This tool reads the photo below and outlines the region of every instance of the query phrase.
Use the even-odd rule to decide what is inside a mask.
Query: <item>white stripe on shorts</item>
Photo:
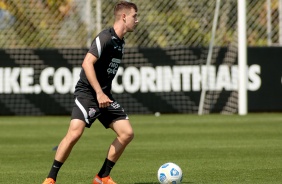
[[[88,117],[87,112],[82,105],[78,100],[76,97],[75,102],[76,104],[79,108],[83,114],[85,119],[85,121],[88,125],[89,123],[89,122],[87,118]]]

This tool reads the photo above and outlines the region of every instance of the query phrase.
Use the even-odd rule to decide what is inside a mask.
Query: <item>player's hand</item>
[[[110,106],[110,105],[113,101],[110,99],[109,98],[107,95],[102,92],[98,92],[97,95],[97,99],[99,104],[99,108],[105,108],[109,106]]]

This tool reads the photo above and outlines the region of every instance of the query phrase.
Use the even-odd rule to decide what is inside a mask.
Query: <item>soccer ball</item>
[[[169,162],[164,164],[158,169],[158,174],[157,176],[160,183],[161,184],[180,184],[182,180],[182,171],[180,167],[174,163]]]

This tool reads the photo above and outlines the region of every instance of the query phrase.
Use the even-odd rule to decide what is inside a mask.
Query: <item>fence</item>
[[[126,35],[126,48],[123,66],[126,71],[126,67],[134,66],[139,70],[142,66],[153,67],[151,71],[158,72],[159,66],[163,66],[164,71],[171,73],[160,76],[165,80],[169,81],[169,85],[182,84],[178,92],[165,90],[155,91],[154,99],[158,99],[154,105],[162,102],[168,105],[164,112],[196,113],[198,107],[199,99],[198,94],[201,89],[208,88],[204,101],[204,113],[218,112],[223,113],[238,113],[238,95],[236,87],[225,87],[226,82],[236,86],[237,73],[237,0],[222,0],[220,4],[219,15],[211,61],[212,66],[209,70],[201,67],[195,70],[197,74],[199,86],[194,92],[188,87],[188,83],[182,85],[184,78],[173,81],[179,75],[185,76],[188,82],[193,66],[202,66],[206,63],[211,36],[213,19],[217,0],[148,0],[136,1],[131,0],[138,5],[138,14],[139,24],[135,32]],[[6,107],[6,111],[2,110],[3,114],[47,114],[55,114],[60,111],[48,112],[53,106],[58,105],[63,108],[60,113],[69,113],[72,104],[71,91],[64,95],[59,91],[55,91],[50,94],[44,90],[46,86],[41,86],[40,77],[45,69],[50,67],[54,69],[53,74],[64,64],[68,69],[79,67],[85,54],[92,40],[100,30],[113,25],[113,9],[117,0],[3,0],[0,3],[0,46],[1,50],[0,61],[0,74],[2,78],[0,82],[0,104]],[[258,46],[281,46],[282,18],[282,0],[247,0],[247,43],[249,47]],[[135,94],[126,93],[116,95],[120,100],[135,113],[151,113],[156,107],[148,107],[144,100],[148,94],[137,90]],[[46,109],[38,108],[41,97],[55,103]],[[174,68],[181,67],[187,69],[185,74],[175,72]],[[28,77],[30,81],[20,80],[26,76],[33,75],[32,80]],[[209,72],[208,84],[201,79],[207,76]],[[67,81],[63,74],[57,78]],[[50,80],[44,84],[51,86]],[[62,86],[71,86],[62,82]],[[151,83],[157,83],[157,78]],[[257,70],[256,75],[261,75]],[[147,49],[151,51],[142,52]],[[154,54],[153,49],[157,49]]]
[[[112,25],[113,21],[113,10],[116,0],[63,0],[59,1],[53,0],[2,0],[0,3],[0,48],[80,48],[87,47],[95,35],[102,29]],[[127,36],[127,47],[165,47],[178,45],[201,46],[207,46],[209,43],[212,23],[216,0],[147,0],[137,1],[133,1],[138,5],[139,11],[139,25],[135,33]],[[281,44],[281,24],[279,16],[281,17],[281,0],[246,0],[247,4],[247,8],[248,46],[268,46]],[[227,46],[233,39],[232,37],[236,29],[237,13],[237,0],[225,0],[221,2],[220,13],[220,20],[218,26],[216,44],[219,46]]]

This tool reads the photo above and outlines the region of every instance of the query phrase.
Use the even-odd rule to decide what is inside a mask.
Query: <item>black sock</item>
[[[56,182],[57,175],[60,169],[63,164],[63,163],[60,162],[56,160],[54,160],[54,161],[49,174],[47,178],[53,178]]]
[[[114,167],[115,163],[111,161],[106,158],[102,167],[98,174],[98,176],[102,178],[103,177],[107,177],[110,173],[112,168]]]

